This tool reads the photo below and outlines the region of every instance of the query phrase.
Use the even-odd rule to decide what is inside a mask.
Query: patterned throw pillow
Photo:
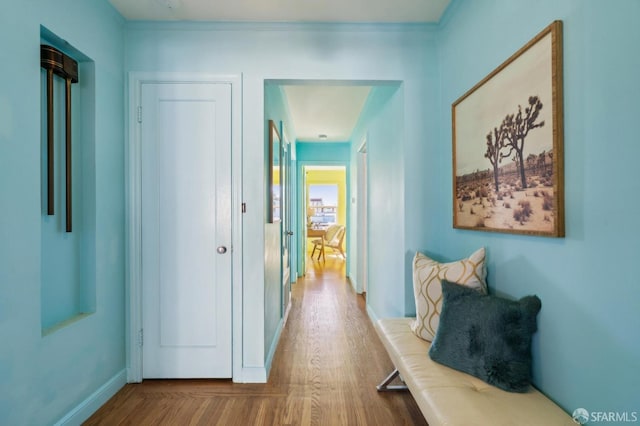
[[[413,283],[416,308],[416,319],[410,329],[419,337],[430,342],[434,339],[438,327],[442,301],[442,290],[441,281],[444,280],[476,289],[483,294],[487,293],[485,261],[485,248],[480,248],[468,258],[448,263],[440,263],[419,252],[415,255],[413,262]]]

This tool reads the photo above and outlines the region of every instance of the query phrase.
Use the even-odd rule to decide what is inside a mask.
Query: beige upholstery
[[[438,327],[442,303],[442,279],[476,289],[483,294],[487,293],[485,258],[485,248],[480,248],[466,259],[445,263],[441,263],[419,252],[415,254],[413,262],[413,282],[416,307],[416,319],[410,328],[417,336],[429,342],[433,341]]]
[[[311,255],[312,259],[317,249],[318,251],[318,259],[324,257],[326,247],[330,248],[339,252],[344,259],[346,257],[342,248],[344,238],[346,230],[344,225],[335,224],[328,227],[323,237],[313,240],[312,243],[314,247]]]
[[[472,376],[437,363],[431,360],[428,355],[430,343],[419,338],[409,329],[415,318],[394,318],[379,320],[376,324],[376,329],[391,359],[418,405],[430,426],[447,425],[502,426],[522,425],[541,426],[566,426],[575,425],[571,417],[554,403],[533,387],[528,393],[515,393],[503,391]]]

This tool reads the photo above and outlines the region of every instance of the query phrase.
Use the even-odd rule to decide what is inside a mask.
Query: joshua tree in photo
[[[517,170],[520,170],[520,158],[516,155],[514,155],[511,159],[514,163],[516,167]],[[514,188],[517,190],[520,190],[525,188],[518,187],[517,184],[517,183],[513,183]],[[514,149],[512,148],[510,152]]]
[[[541,176],[544,172],[546,164],[546,151],[542,151],[537,157],[536,159],[536,163],[538,171],[538,172]]]
[[[530,96],[528,100],[528,106],[523,110],[519,104],[517,114],[511,114],[506,116],[502,124],[505,128],[505,145],[513,149],[518,160],[517,164],[520,171],[520,176],[523,189],[527,188],[523,155],[525,140],[531,130],[544,126],[544,121],[536,122],[543,105],[538,96]]]
[[[499,166],[503,158],[507,158],[510,154],[510,152],[506,154],[503,152],[505,136],[504,124],[499,127],[501,128],[494,127],[493,132],[489,132],[486,137],[487,150],[483,156],[489,160],[493,167],[493,173],[496,193],[499,191]]]
[[[539,164],[538,160],[538,156],[535,156],[537,155],[531,153],[527,156],[526,161],[527,165],[527,169],[532,170],[536,169],[536,165]]]

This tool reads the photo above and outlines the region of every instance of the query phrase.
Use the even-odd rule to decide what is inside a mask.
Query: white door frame
[[[356,268],[358,277],[356,281],[356,292],[360,294],[367,291],[368,271],[368,174],[367,151],[367,133],[357,151],[358,159],[357,199],[358,203],[358,228],[357,233],[358,237],[357,246],[357,260],[358,264]]]
[[[220,75],[204,73],[130,72],[128,83],[128,99],[125,120],[128,131],[128,136],[125,151],[125,197],[126,207],[125,242],[127,251],[126,260],[126,333],[127,379],[129,383],[142,382],[142,299],[141,166],[141,131],[138,116],[141,103],[141,88],[143,84],[180,83],[219,83],[231,85],[231,125],[232,139],[231,143],[232,203],[231,209],[232,227],[231,255],[232,259],[232,367],[234,381],[242,379],[242,208],[242,145],[241,124],[242,74]]]

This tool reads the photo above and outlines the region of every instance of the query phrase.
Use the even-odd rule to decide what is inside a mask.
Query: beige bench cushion
[[[410,328],[414,318],[394,318],[379,320],[376,324],[376,329],[393,363],[398,370],[430,426],[447,425],[479,425],[496,426],[529,425],[533,426],[548,425],[569,426],[575,424],[568,414],[533,387],[526,393],[512,393],[501,390],[467,374],[434,362],[428,356],[429,343],[415,336]]]

